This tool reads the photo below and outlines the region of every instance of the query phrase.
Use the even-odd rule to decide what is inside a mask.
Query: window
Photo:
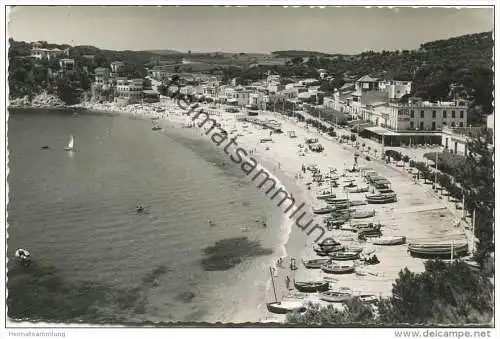
[[[452,118],[455,118],[455,111],[451,111],[452,115]]]
[[[424,118],[424,110],[421,110],[420,113],[420,117],[423,118]]]
[[[414,118],[414,110],[411,110],[410,113],[410,117],[413,118]]]
[[[443,122],[443,126],[446,126],[448,124],[445,122]]]
[[[434,120],[432,123],[432,130],[436,130],[436,123]]]
[[[463,127],[463,122],[459,122],[459,127]]]
[[[445,109],[443,112],[443,118],[447,118],[447,112]]]
[[[460,111],[460,118],[462,118],[463,120],[464,116],[464,111]]]
[[[414,122],[412,121],[410,121],[410,129],[414,129]]]
[[[423,130],[424,128],[424,122],[420,122],[420,130]]]
[[[435,120],[436,116],[436,112],[434,109],[432,112],[432,118],[434,118]]]

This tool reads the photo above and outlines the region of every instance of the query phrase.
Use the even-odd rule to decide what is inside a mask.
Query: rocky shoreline
[[[68,108],[68,106],[60,99],[55,95],[49,94],[45,91],[35,96],[30,100],[28,96],[25,96],[21,98],[16,98],[9,100],[8,108],[40,108],[61,109]]]

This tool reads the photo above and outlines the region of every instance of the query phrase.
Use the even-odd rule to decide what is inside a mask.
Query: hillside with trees
[[[397,80],[412,80],[412,95],[433,101],[450,99],[456,96],[472,100],[471,117],[471,123],[480,122],[481,114],[488,114],[492,112],[493,92],[493,41],[492,32],[477,33],[453,38],[424,43],[417,50],[387,51],[376,52],[368,51],[354,56],[326,54],[316,52],[294,51],[278,51],[273,54],[285,57],[308,59],[305,63],[309,69],[325,69],[336,77],[336,81],[341,82],[345,74],[351,74],[359,77],[368,74],[374,77]],[[293,67],[283,73],[288,76],[293,71]],[[305,65],[298,61],[297,65]]]

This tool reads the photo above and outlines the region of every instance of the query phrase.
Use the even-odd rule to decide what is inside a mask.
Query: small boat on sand
[[[382,193],[384,194],[366,195],[366,201],[370,204],[382,204],[396,202],[397,200],[397,195],[394,193]]]
[[[356,206],[367,205],[367,202],[363,200],[350,200],[348,204],[353,207]]]
[[[364,232],[377,231],[381,229],[382,226],[379,222],[378,224],[372,223],[362,223],[360,224],[356,224],[352,225],[352,229],[353,228],[358,232]]]
[[[352,263],[351,265],[345,264],[340,264],[333,262],[329,262],[321,266],[321,270],[326,273],[340,274],[344,274],[353,273],[354,271],[354,266]]]
[[[373,211],[358,211],[351,214],[351,218],[356,219],[360,219],[367,218],[375,216],[375,210],[371,210]]]
[[[333,207],[322,207],[317,209],[313,208],[313,213],[316,214],[327,214],[331,213],[335,211],[335,208]]]
[[[408,250],[412,256],[439,257],[450,257],[453,251],[453,256],[457,257],[465,255],[468,253],[468,245],[466,241],[458,241],[454,242],[450,241],[445,242],[425,243],[410,243],[408,246]]]
[[[320,300],[326,301],[329,302],[345,302],[353,298],[353,293],[351,289],[347,288],[340,288],[337,290],[331,291],[327,291],[320,293]]]
[[[160,127],[162,126],[160,126],[157,124],[156,124],[152,126],[152,130],[154,131],[163,129]]]
[[[361,302],[365,303],[366,304],[372,304],[378,302],[378,298],[374,295],[370,294],[362,294],[358,296]]]
[[[298,282],[296,281],[294,285],[297,290],[301,292],[305,292],[309,293],[316,292],[320,292],[327,291],[329,288],[329,283],[325,281],[316,281],[302,282]]]
[[[406,237],[404,236],[383,236],[385,237],[374,238],[370,241],[375,245],[400,245],[405,243],[406,241]]]
[[[309,269],[320,269],[322,265],[326,264],[330,259],[328,258],[329,259],[324,258],[326,259],[315,259],[304,261],[303,262],[304,266]]]
[[[344,189],[346,192],[351,193],[360,193],[369,192],[369,188],[368,186],[358,187],[346,187],[345,185]]]
[[[336,198],[336,194],[329,193],[325,193],[327,194],[324,194],[317,196],[317,199],[320,200],[335,199]]]
[[[369,238],[378,238],[382,236],[382,233],[380,229],[374,229],[372,230],[359,231],[358,234],[358,239],[361,240],[366,240]]]
[[[329,254],[330,258],[333,260],[340,260],[338,261],[347,260],[354,260],[358,259],[359,255],[359,252],[353,251],[342,251],[340,252],[334,252]]]
[[[285,314],[295,312],[304,312],[306,309],[302,301],[283,301],[281,302],[275,302],[267,303],[267,308],[269,312],[279,314]]]
[[[302,312],[306,310],[306,308],[301,301],[290,300],[278,302],[274,280],[273,269],[270,267],[271,280],[272,282],[275,299],[275,302],[271,302],[266,304],[268,311],[274,313],[280,314],[284,314],[294,312]]]

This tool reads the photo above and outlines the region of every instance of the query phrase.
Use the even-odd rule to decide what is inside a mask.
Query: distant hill
[[[290,58],[297,57],[303,57],[303,58],[312,56],[323,57],[332,57],[345,56],[342,54],[332,54],[321,52],[314,51],[294,50],[285,50],[283,51],[275,51],[271,53],[273,56],[280,57],[286,57]]]
[[[183,54],[185,53],[174,50],[148,50],[150,51],[145,51],[143,52],[148,52],[154,54],[162,56],[163,55],[174,55]]]

